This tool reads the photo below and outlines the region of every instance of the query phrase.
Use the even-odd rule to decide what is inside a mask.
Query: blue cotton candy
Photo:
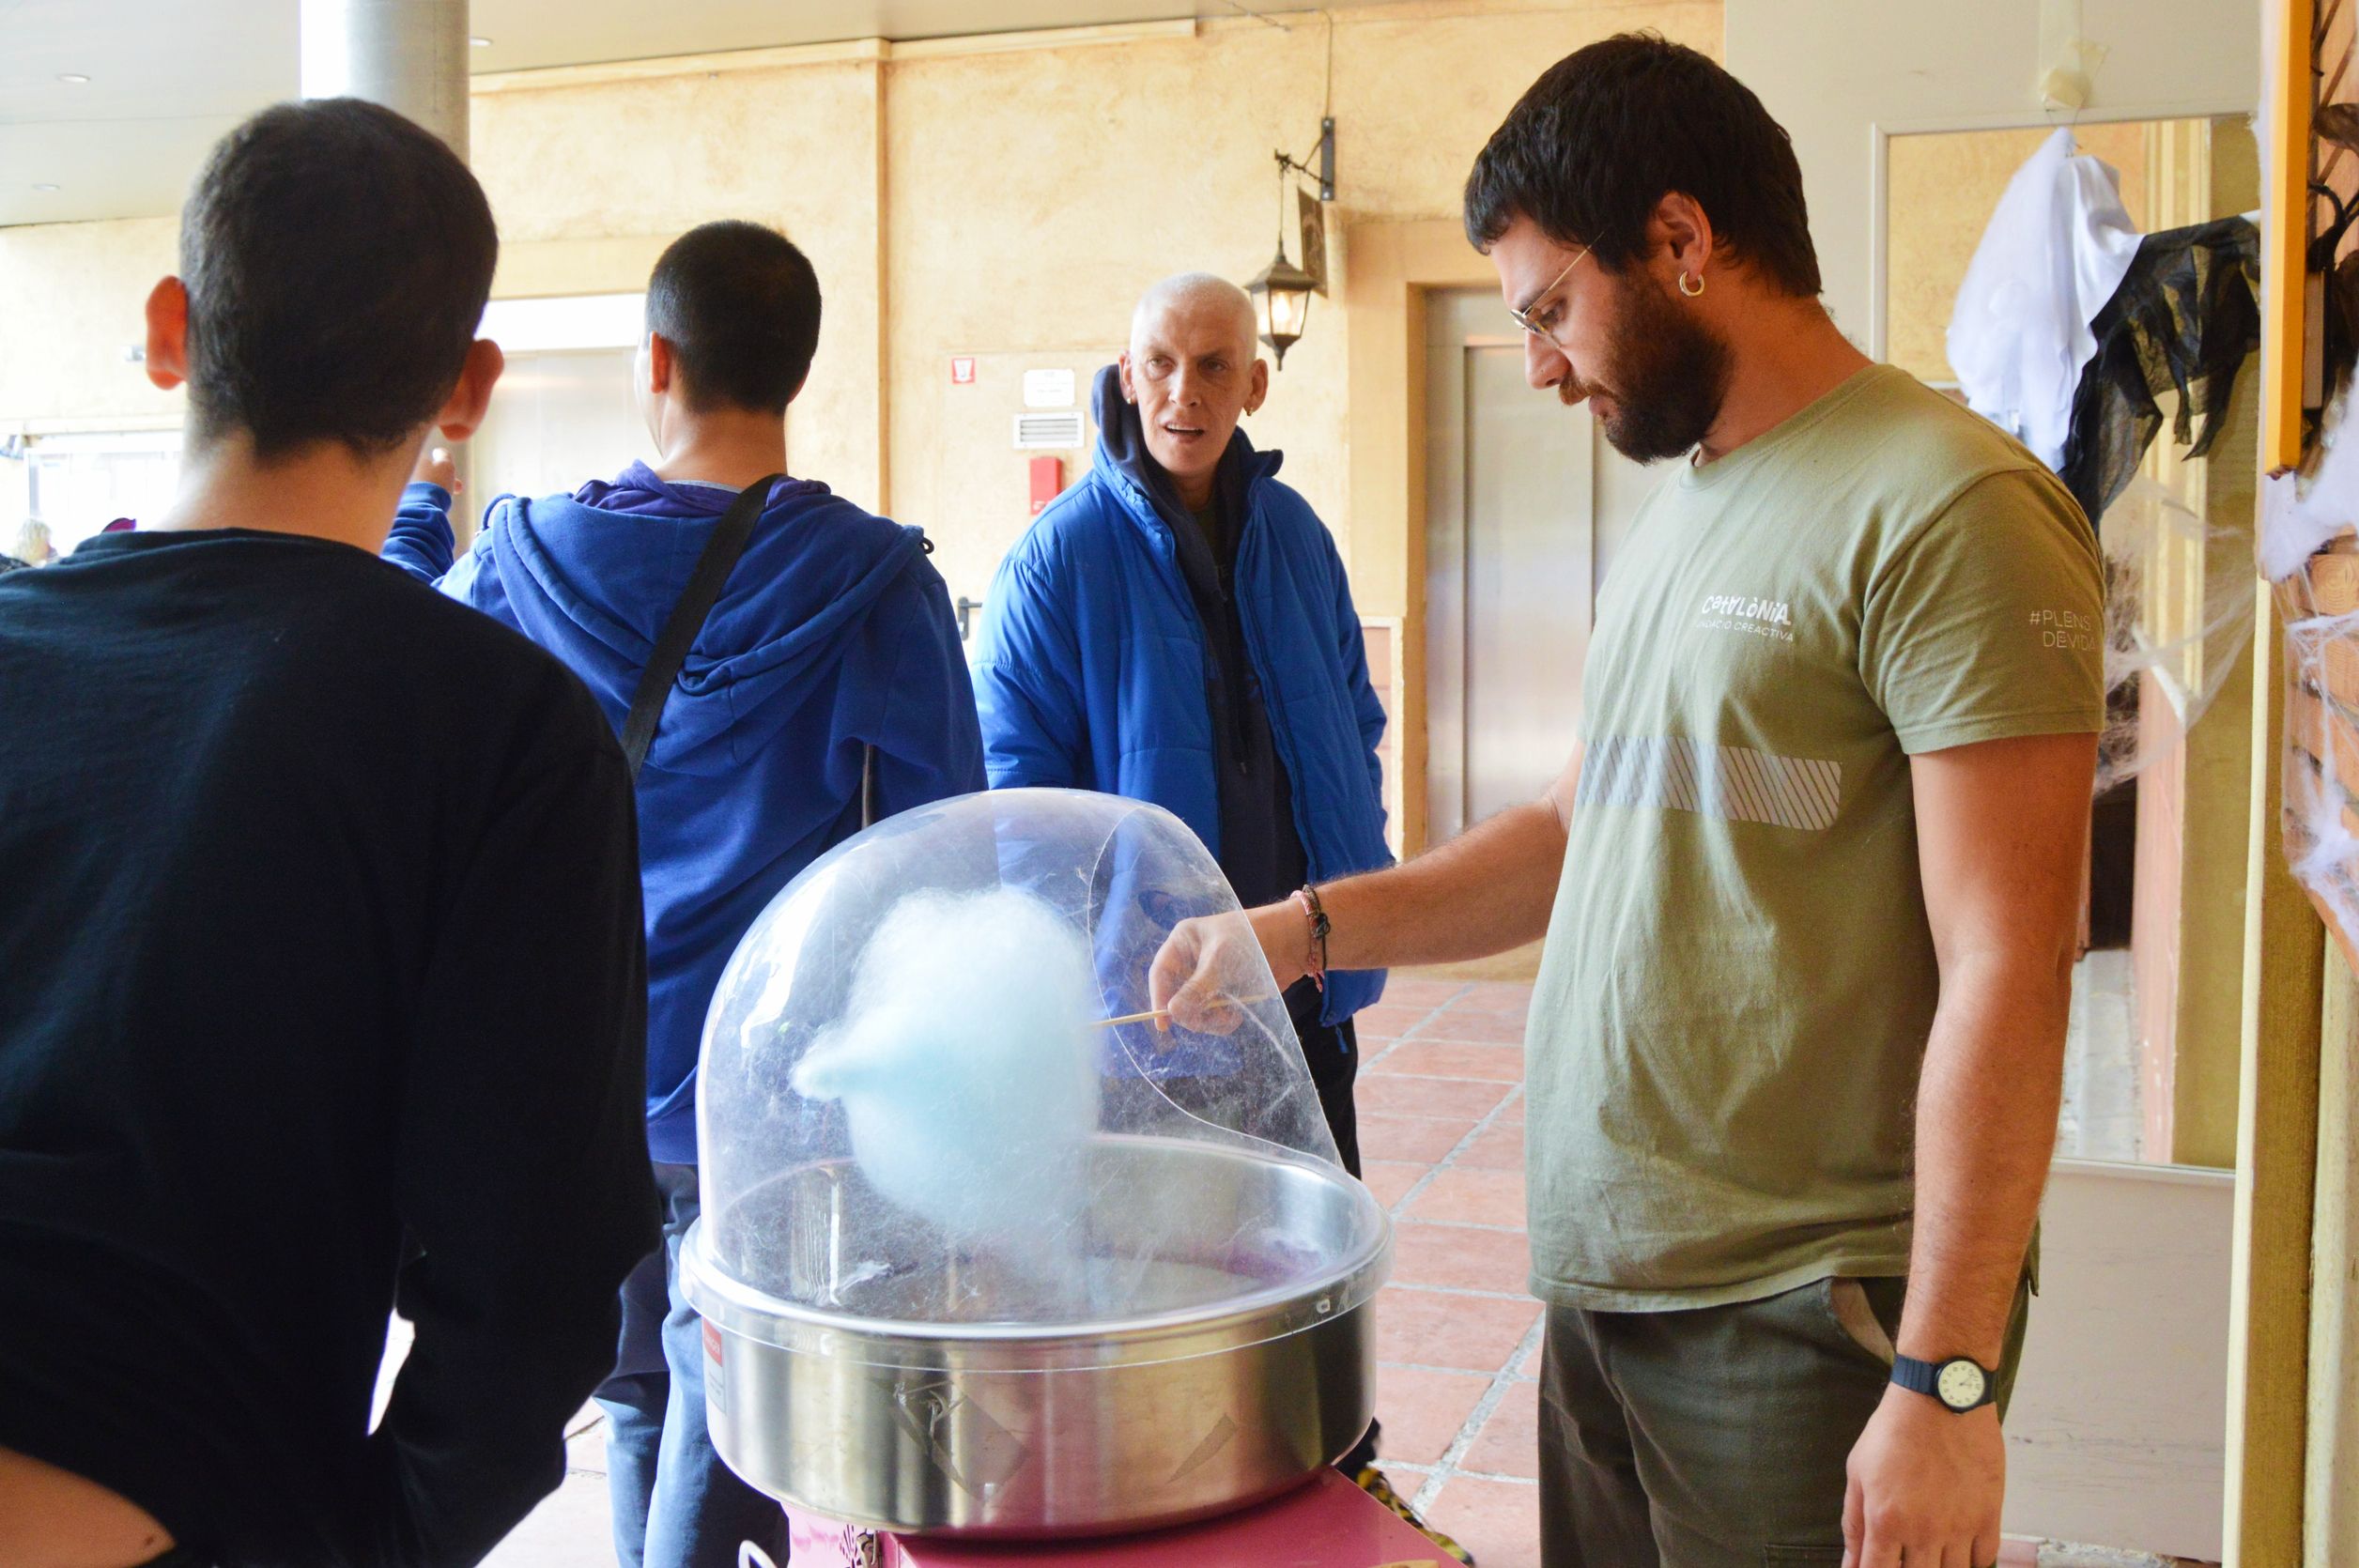
[[[1093,1026],[1100,1006],[1089,955],[1081,934],[1041,901],[1018,890],[970,894],[912,893],[896,903],[860,953],[844,1017],[816,1040],[792,1074],[798,1094],[843,1106],[858,1172],[885,1199],[941,1228],[959,1246],[1035,1257],[1073,1227],[1086,1203],[1085,1153],[1098,1124],[1100,1089]]]

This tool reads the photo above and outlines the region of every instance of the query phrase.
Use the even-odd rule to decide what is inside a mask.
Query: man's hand
[[[1998,1560],[2005,1476],[2004,1440],[1996,1407],[1986,1406],[1961,1415],[1951,1412],[1929,1397],[1892,1386],[1850,1454],[1842,1525],[1846,1568],[1988,1568]]]
[[[1149,969],[1150,1005],[1158,1010],[1169,1009],[1169,1022],[1195,1032],[1224,1035],[1233,1032],[1244,1018],[1241,1004],[1267,1001],[1306,974],[1309,961],[1309,923],[1300,907],[1288,899],[1246,912],[1186,920],[1176,926]],[[1262,974],[1265,965],[1277,989],[1268,992]]]
[[[439,486],[455,498],[462,491],[463,485],[457,477],[455,460],[447,448],[430,444],[422,451],[411,476],[411,482],[431,484]]]

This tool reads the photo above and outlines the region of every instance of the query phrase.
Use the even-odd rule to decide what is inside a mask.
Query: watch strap
[[[1937,1362],[1895,1354],[1889,1376],[1891,1382],[1906,1391],[1932,1398],[1945,1408],[1962,1413],[1996,1402],[1997,1379],[1994,1372],[1966,1358],[1953,1358]],[[1981,1374],[1982,1383],[1981,1396],[1974,1405],[1959,1408],[1941,1397],[1939,1391],[1940,1373],[1952,1360],[1966,1360]]]
[[[1936,1389],[1938,1367],[1936,1363],[1900,1355],[1895,1355],[1889,1376],[1891,1382],[1908,1391],[1937,1398]]]

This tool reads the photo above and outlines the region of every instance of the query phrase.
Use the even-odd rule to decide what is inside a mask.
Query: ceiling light
[[[55,183],[39,182],[32,185],[32,190],[38,192],[55,192],[61,188]]]
[[[59,74],[55,80],[67,85],[88,85],[91,79],[87,74],[69,72]]]
[[[493,40],[486,37],[470,37],[470,46],[477,48],[486,48],[491,46]]]

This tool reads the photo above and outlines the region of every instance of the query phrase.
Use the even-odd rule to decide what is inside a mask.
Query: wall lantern
[[[1324,203],[1334,199],[1334,121],[1322,116],[1316,168],[1281,151],[1275,153],[1280,183],[1280,220],[1275,259],[1244,286],[1254,302],[1260,340],[1272,349],[1281,370],[1285,354],[1304,333],[1311,295],[1327,293]],[[1302,252],[1305,266],[1298,267],[1287,259],[1286,243],[1287,196],[1296,193]],[[1317,181],[1318,196],[1314,201],[1308,190],[1295,191],[1296,177]]]
[[[1282,238],[1275,259],[1245,286],[1253,300],[1261,341],[1271,346],[1281,370],[1286,351],[1303,334],[1311,295],[1317,290],[1318,280],[1287,259]]]

